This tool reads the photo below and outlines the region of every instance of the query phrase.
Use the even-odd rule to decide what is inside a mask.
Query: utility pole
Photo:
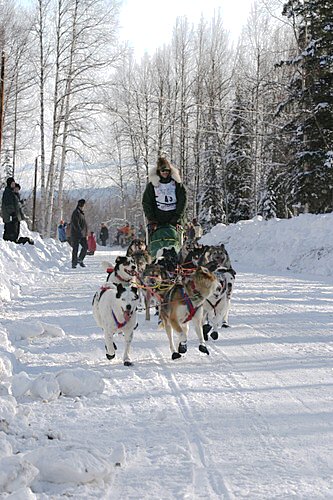
[[[2,142],[3,130],[3,125],[4,103],[4,89],[5,67],[5,55],[4,50],[2,50],[1,59],[0,80],[0,159],[1,157]]]
[[[37,183],[37,177],[38,161],[38,157],[36,157],[35,160],[35,166],[34,179],[33,198],[33,202],[32,221],[32,231],[35,231],[36,229],[36,203]]]

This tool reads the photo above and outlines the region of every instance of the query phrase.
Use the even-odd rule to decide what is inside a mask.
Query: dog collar
[[[131,278],[127,280],[123,278],[116,272],[115,273],[115,277],[117,277],[117,279],[121,280],[119,281],[127,282],[131,281],[132,278]]]

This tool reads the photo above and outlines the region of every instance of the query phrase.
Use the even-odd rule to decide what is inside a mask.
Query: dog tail
[[[107,261],[102,261],[101,263],[102,269],[106,272],[108,272],[108,269],[115,267],[109,262]]]

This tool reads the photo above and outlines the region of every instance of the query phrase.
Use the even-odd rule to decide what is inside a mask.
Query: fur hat
[[[15,184],[15,179],[13,177],[9,177],[6,182],[7,183],[7,187],[8,187],[10,188],[12,183],[14,182]]]
[[[159,157],[157,161],[157,164],[156,171],[159,175],[159,172],[164,171],[170,171],[171,174],[171,166],[168,160],[164,157]]]
[[[166,170],[170,170],[171,174],[171,178],[176,182],[180,184],[181,184],[181,179],[180,174],[177,168],[172,165],[164,156],[160,156],[157,161],[157,165],[151,168],[149,172],[149,180],[156,188],[159,184],[160,178],[159,174],[161,170],[165,169]]]

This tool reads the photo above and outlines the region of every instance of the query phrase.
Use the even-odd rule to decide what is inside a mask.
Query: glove
[[[148,224],[148,233],[151,235],[157,228],[157,223],[153,222],[152,222]]]

